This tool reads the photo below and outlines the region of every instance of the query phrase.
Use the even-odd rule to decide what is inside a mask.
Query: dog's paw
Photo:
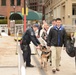
[[[43,66],[41,64],[40,69],[43,69]]]

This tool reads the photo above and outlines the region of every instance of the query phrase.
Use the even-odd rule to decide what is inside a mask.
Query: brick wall
[[[17,4],[16,0],[15,0],[15,9],[14,6],[10,6],[10,0],[6,0],[6,6],[1,6],[1,0],[0,1],[0,15],[6,16],[12,12],[15,12],[13,11],[18,12],[22,12],[22,8],[24,5],[24,0],[21,0],[21,6],[17,6],[16,4]]]

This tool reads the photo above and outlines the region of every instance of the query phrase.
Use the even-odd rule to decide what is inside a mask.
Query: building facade
[[[5,18],[7,18],[8,24],[8,26],[7,24],[4,26],[1,25],[0,30],[0,32],[5,31],[7,34],[7,30],[5,30],[7,26],[7,29],[9,30],[10,27],[10,34],[15,34],[13,33],[17,34],[16,33],[17,28],[21,34],[22,33],[23,27],[22,26],[24,25],[19,24],[21,25],[16,26],[14,22],[9,20],[11,14],[14,13],[21,13],[22,15],[22,9],[24,6],[24,0],[0,0],[0,18],[1,20],[3,16],[3,20]],[[2,28],[1,29],[1,27],[2,27]]]
[[[55,18],[59,18],[58,17],[62,19],[63,24],[72,25],[76,25],[76,0],[45,0],[45,2],[44,2],[46,7],[45,10],[45,15],[47,16],[45,16],[48,23],[53,19]]]
[[[22,13],[22,7],[24,7],[24,0],[0,0],[0,17],[3,16],[8,18],[12,12],[18,12]]]
[[[28,5],[30,9],[40,12],[43,12],[43,6],[44,0],[28,0]]]
[[[18,13],[17,12],[23,13],[22,12],[22,8],[24,7],[24,0],[6,0],[0,0],[0,17],[2,17],[9,18],[10,14],[14,12]],[[26,0],[25,1],[27,1],[27,4],[29,8],[30,9],[43,13],[44,9],[43,10],[44,5],[43,7],[44,3],[43,4],[44,0]]]

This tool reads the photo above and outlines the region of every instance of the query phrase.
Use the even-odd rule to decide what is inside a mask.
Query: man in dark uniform
[[[23,54],[24,62],[26,61],[26,67],[33,67],[35,66],[31,65],[30,61],[31,63],[31,50],[29,45],[31,41],[33,42],[36,47],[36,48],[40,48],[40,43],[36,37],[35,35],[35,31],[38,30],[38,26],[39,28],[38,24],[34,24],[32,27],[28,28],[27,29],[25,33],[24,33],[22,37],[21,48],[23,50]]]

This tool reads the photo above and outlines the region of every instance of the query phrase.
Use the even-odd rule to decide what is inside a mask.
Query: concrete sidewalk
[[[14,37],[8,36],[0,38],[0,74],[3,75],[18,75],[19,70],[18,69],[18,55],[16,55],[16,48],[17,44],[14,40]],[[62,51],[61,62],[60,71],[55,73],[57,74],[55,75],[76,75],[75,62],[75,58],[72,58],[68,56],[64,50]],[[46,72],[45,69],[41,69],[40,62],[40,57],[37,55],[32,55],[31,59],[32,58],[31,64],[35,65],[37,67],[31,68],[26,68],[26,75],[53,75],[52,71],[50,70],[52,69],[49,63],[48,64],[48,69]]]
[[[16,42],[14,41],[14,37],[6,36],[2,36],[0,39],[0,74],[3,75],[18,75],[18,55],[16,55]]]
[[[60,71],[55,73],[57,74],[55,75],[76,75],[75,62],[75,58],[72,58],[68,56],[64,50],[62,50],[62,54],[61,61]],[[38,55],[32,55],[32,62],[30,62],[36,66],[37,67],[31,68],[26,68],[26,75],[53,75],[52,70],[51,72],[52,68],[48,62],[48,70],[46,72],[45,69],[41,69],[40,66],[40,59]]]

